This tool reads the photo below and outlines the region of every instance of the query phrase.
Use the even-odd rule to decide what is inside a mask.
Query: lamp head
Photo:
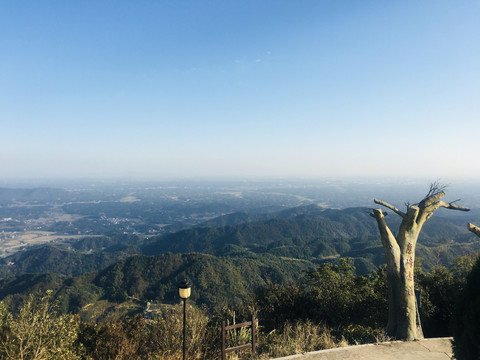
[[[182,299],[186,299],[190,297],[191,293],[191,282],[186,279],[183,279],[178,285],[179,291],[179,295]]]

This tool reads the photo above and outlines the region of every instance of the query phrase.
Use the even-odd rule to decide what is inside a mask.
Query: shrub
[[[77,342],[79,323],[79,318],[72,315],[57,315],[57,304],[52,301],[52,291],[47,291],[45,295],[31,294],[20,309],[18,314],[13,315],[7,312],[4,306],[0,306],[0,359],[30,359],[40,360],[54,359],[69,360],[80,359],[80,349]]]
[[[467,278],[466,284],[460,297],[456,305],[456,314],[454,328],[454,335],[453,348],[455,356],[458,360],[478,360],[480,357],[480,341],[479,343],[480,334],[480,260],[478,260]]]
[[[86,358],[91,359],[114,359],[119,360],[126,359],[151,359],[174,360],[181,359],[183,350],[183,305],[179,304],[174,306],[166,305],[159,305],[152,313],[152,319],[146,320],[139,315],[116,322],[97,324],[82,323],[81,332],[79,338],[86,350]],[[214,344],[213,330],[208,325],[208,318],[203,310],[193,306],[187,306],[186,349],[188,359],[206,359],[215,358],[214,354],[217,350]]]

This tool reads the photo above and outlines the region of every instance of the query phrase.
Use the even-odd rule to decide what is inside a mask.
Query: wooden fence
[[[222,345],[221,352],[222,360],[226,360],[226,354],[232,352],[251,349],[253,355],[257,354],[256,353],[256,321],[254,316],[252,316],[252,320],[247,322],[226,326],[223,320],[222,327]],[[252,334],[251,338],[252,340],[251,344],[247,344],[226,348],[226,331],[234,329],[241,328],[244,327],[251,327]]]

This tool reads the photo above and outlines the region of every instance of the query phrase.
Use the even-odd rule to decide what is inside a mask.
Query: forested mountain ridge
[[[36,290],[53,289],[61,301],[63,310],[77,312],[90,319],[114,317],[116,312],[141,311],[145,301],[178,302],[176,283],[181,277],[190,277],[196,290],[193,300],[212,308],[248,301],[256,287],[272,284],[282,284],[298,280],[305,271],[338,257],[351,257],[359,275],[369,273],[385,261],[375,222],[369,215],[370,208],[325,209],[317,206],[303,206],[274,213],[246,215],[231,214],[217,221],[232,223],[218,227],[198,227],[148,239],[132,235],[91,237],[73,241],[66,246],[56,245],[32,247],[4,259],[4,264],[0,266],[4,279],[0,281],[0,297],[13,306],[26,294]],[[469,217],[449,216],[438,214],[431,218],[422,232],[417,252],[427,270],[435,265],[449,265],[455,257],[480,251],[480,243],[476,237],[467,231],[465,224]],[[386,219],[394,229],[400,220],[394,213]],[[236,223],[234,222],[253,218],[257,221]],[[42,272],[58,274],[35,275]],[[259,220],[263,215],[269,218]]]
[[[211,307],[224,303],[237,305],[246,300],[255,289],[268,283],[289,283],[298,279],[304,271],[313,269],[314,265],[307,261],[280,258],[268,255],[254,258],[240,257],[219,257],[201,253],[173,254],[169,253],[157,256],[150,256],[138,255],[120,261],[97,274],[92,283],[104,289],[105,297],[113,301],[124,301],[130,296],[145,299],[164,299],[170,301],[178,299],[178,281],[185,277],[191,280],[196,290],[192,298]]]
[[[124,248],[123,251],[118,251],[114,253],[105,251],[88,253],[82,253],[77,251],[73,251],[66,248],[48,244],[24,251],[20,251],[4,260],[7,262],[0,265],[0,278],[4,278],[27,273],[54,273],[72,276],[77,276],[87,272],[95,271],[106,267],[114,263],[120,259],[135,253],[134,249]]]
[[[317,207],[303,207],[287,212],[282,212],[272,215],[270,219],[216,227],[198,227],[181,231],[158,238],[152,243],[142,247],[142,251],[147,254],[153,254],[171,251],[176,252],[188,252],[192,251],[205,252],[211,252],[227,244],[232,244],[254,249],[261,253],[277,246],[304,246],[315,241],[328,243],[334,240],[336,243],[328,244],[332,251],[337,251],[341,250],[342,245],[338,244],[358,237],[375,236],[376,226],[368,215],[368,208],[353,208],[342,210],[317,210],[312,214],[310,210]],[[322,257],[322,248],[317,254]],[[339,249],[335,250],[336,245]]]
[[[270,284],[286,284],[296,282],[306,271],[315,269],[315,265],[308,261],[293,259],[285,259],[269,255],[250,257],[218,257],[213,255],[193,253],[189,254],[170,254],[154,256],[136,255],[119,261],[101,271],[90,273],[75,277],[53,274],[27,274],[7,279],[0,280],[0,296],[10,307],[16,307],[27,294],[37,291],[53,290],[62,305],[62,311],[78,313],[92,321],[106,316],[115,317],[115,312],[127,311],[142,312],[147,300],[165,303],[178,303],[178,282],[185,277],[192,280],[195,291],[191,298],[199,305],[203,304],[212,309],[218,309],[224,306],[238,306],[249,301],[257,288]],[[134,300],[127,310],[116,310]]]
[[[370,272],[385,261],[375,222],[369,215],[369,208],[326,209],[314,205],[298,207],[268,214],[244,214],[234,213],[211,221],[211,223],[230,223],[219,227],[198,227],[147,239],[134,235],[116,234],[109,236],[89,237],[64,244],[34,246],[0,260],[0,278],[28,273],[50,272],[76,276],[86,272],[100,270],[120,259],[136,254],[154,255],[171,252],[176,253],[200,252],[220,256],[241,257],[265,254],[284,257],[308,260],[315,263],[324,262],[333,257],[352,257],[358,273],[362,274]],[[423,258],[426,271],[434,265],[448,265],[453,258],[480,250],[480,243],[475,236],[467,231],[465,224],[471,218],[475,219],[476,213],[464,217],[444,215],[438,213],[427,222],[421,234],[418,249],[418,256]],[[399,217],[394,214],[387,216],[387,222],[391,223],[394,230],[399,223]],[[262,220],[257,220],[265,216],[269,218]]]
[[[353,257],[359,273],[367,273],[385,262],[375,220],[370,217],[370,208],[325,209],[315,206],[304,206],[268,215],[270,219],[246,222],[218,227],[200,227],[184,230],[157,238],[141,248],[144,254],[199,252],[224,255],[225,245],[230,244],[257,254],[268,254],[305,259],[320,262],[332,256]],[[465,218],[438,214],[429,220],[422,231],[419,243],[419,256],[425,258],[424,265],[428,268],[435,265],[447,265],[455,257],[480,250],[480,245],[477,239],[467,231]],[[216,221],[234,223],[239,219],[248,219],[248,215],[231,214]],[[394,214],[387,219],[394,229],[400,224],[400,218]]]
[[[88,237],[72,242],[40,245],[36,246],[31,246],[26,249],[4,258],[0,258],[0,279],[12,276],[21,275],[27,273],[55,273],[73,276],[77,276],[87,272],[100,270],[123,258],[140,252],[139,245],[144,244],[144,239],[134,235],[117,234],[110,236]]]

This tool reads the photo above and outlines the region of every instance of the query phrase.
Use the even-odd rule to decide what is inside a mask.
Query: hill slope
[[[315,206],[306,206],[268,215],[271,219],[214,227],[203,227],[184,230],[158,238],[151,243],[140,248],[144,254],[199,252],[220,255],[228,255],[232,246],[258,254],[265,254],[310,260],[316,262],[324,261],[333,256],[352,257],[360,273],[367,273],[385,262],[376,224],[369,214],[370,208],[349,208],[341,210],[325,209]],[[454,257],[480,250],[480,243],[465,227],[466,219],[444,212],[439,216],[434,216],[425,226],[419,238],[419,256],[425,258],[424,264],[427,269],[436,265],[448,265]],[[251,218],[244,214],[232,214],[209,223],[233,223]],[[387,219],[393,231],[398,227],[401,219],[394,214]],[[253,214],[254,219],[259,217]]]
[[[56,298],[60,299],[63,311],[81,313],[86,318],[93,320],[104,317],[111,313],[110,318],[116,316],[117,309],[134,300],[136,305],[127,311],[142,312],[147,301],[178,303],[178,282],[185,277],[192,279],[193,285],[192,300],[199,304],[203,304],[210,308],[219,308],[223,306],[237,306],[249,300],[255,289],[268,283],[291,283],[299,279],[305,271],[314,269],[314,264],[305,260],[284,259],[268,255],[253,257],[220,257],[204,254],[169,254],[155,256],[136,255],[119,261],[103,270],[72,278],[64,275],[46,274],[27,274],[7,279],[0,280],[0,297],[12,308],[16,307],[25,296],[34,291],[54,290]]]

